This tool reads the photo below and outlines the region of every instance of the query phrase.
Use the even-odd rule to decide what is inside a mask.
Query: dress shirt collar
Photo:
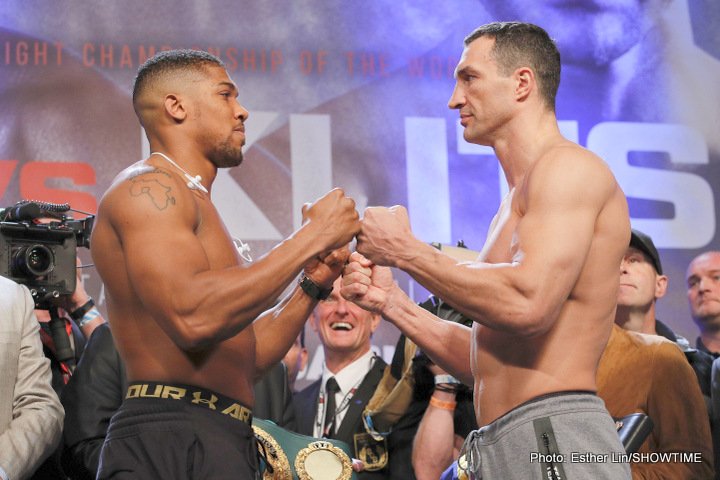
[[[328,379],[332,376],[334,376],[340,388],[339,394],[343,396],[347,395],[352,388],[357,386],[370,370],[374,361],[374,353],[370,350],[334,375],[328,369],[324,363],[323,368],[323,373],[321,382],[321,388],[323,392]]]

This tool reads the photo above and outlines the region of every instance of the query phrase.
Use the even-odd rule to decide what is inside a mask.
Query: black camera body
[[[74,220],[61,213],[70,210],[69,205],[59,205],[40,202],[21,202],[13,207],[4,209],[0,213],[0,275],[26,286],[30,290],[37,308],[47,308],[51,299],[72,294],[76,287],[76,268],[77,246],[88,247],[94,216],[90,215],[82,220]],[[37,218],[58,218],[48,223],[34,223]]]

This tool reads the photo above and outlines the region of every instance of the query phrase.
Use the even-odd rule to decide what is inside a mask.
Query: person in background
[[[298,434],[342,440],[354,448],[354,456],[365,464],[365,470],[359,474],[359,479],[386,478],[388,455],[387,439],[377,443],[365,430],[362,419],[363,410],[373,394],[383,374],[386,363],[371,350],[371,336],[379,325],[380,317],[365,310],[340,296],[341,279],[337,279],[333,286],[333,291],[328,298],[318,303],[309,320],[311,328],[318,334],[323,350],[325,359],[321,378],[294,395],[294,400],[298,423]]]
[[[40,324],[40,335],[45,356],[49,359],[52,377],[52,387],[60,398],[75,371],[78,363],[84,352],[86,344],[96,328],[106,323],[105,319],[85,289],[81,273],[82,269],[80,258],[76,257],[76,288],[72,294],[58,298],[56,304],[58,314],[65,327],[65,331],[70,349],[67,353],[68,357],[62,358],[55,342],[65,340],[55,337],[52,332],[50,311],[46,309],[36,309],[35,314]],[[32,480],[53,480],[66,477],[67,473],[63,471],[61,458],[62,454],[62,445],[39,467],[32,477]]]
[[[707,251],[694,258],[688,266],[686,275],[687,293],[691,316],[701,333],[695,342],[698,349],[711,355],[715,358],[720,357],[720,251]]]
[[[34,303],[28,289],[4,277],[0,277],[0,364],[0,442],[0,480],[26,480],[54,450],[60,439],[64,415],[64,411],[51,384],[50,361],[44,356],[38,331],[38,324],[33,312]]]
[[[306,369],[308,358],[308,352],[305,346],[305,329],[303,328],[288,352],[284,357],[283,362],[287,367],[288,379],[291,390],[295,391],[295,383],[299,373]]]
[[[713,358],[707,353],[691,347],[687,339],[678,335],[668,326],[656,317],[656,302],[666,294],[668,279],[663,273],[662,263],[658,252],[651,237],[633,228],[629,245],[620,267],[620,285],[618,295],[618,307],[615,321],[617,325],[627,330],[664,337],[673,342],[682,350],[695,373],[703,395],[709,406],[710,392],[710,377]]]
[[[654,424],[653,430],[637,451],[641,454],[653,453],[668,454],[665,458],[658,461],[634,461],[630,462],[633,480],[665,479],[670,480],[709,480],[713,478],[713,453],[709,419],[704,399],[693,371],[677,344],[657,335],[649,335],[626,330],[615,325],[599,363],[597,376],[598,394],[613,417],[618,419],[634,413],[646,413]]]

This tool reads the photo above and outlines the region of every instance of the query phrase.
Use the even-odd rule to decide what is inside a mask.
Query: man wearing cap
[[[662,336],[676,343],[681,349],[695,372],[703,395],[710,397],[710,373],[713,359],[704,352],[692,348],[684,337],[676,334],[665,324],[656,318],[656,302],[666,294],[668,279],[663,273],[660,257],[651,237],[633,228],[629,247],[621,263],[620,272],[620,285],[618,295],[618,305],[615,322],[624,329],[642,333]]]
[[[665,295],[668,279],[662,272],[660,258],[651,238],[638,230],[632,230],[630,244],[621,262],[616,323],[599,364],[597,377],[598,393],[615,419],[639,412],[647,414],[655,424],[652,432],[639,449],[639,453],[689,454],[699,452],[701,461],[683,459],[655,462],[630,462],[634,479],[653,478],[691,479],[712,478],[713,460],[708,412],[703,394],[709,396],[709,363],[706,355],[689,347],[685,339],[677,336],[666,326],[655,318],[656,300]],[[706,390],[702,392],[695,380],[695,375]],[[688,362],[696,369],[694,374]]]
[[[621,263],[621,278],[618,296],[618,310],[616,316],[616,323],[625,329],[648,334],[658,334],[664,336],[672,341],[676,341],[676,336],[666,325],[656,319],[655,314],[655,306],[657,299],[662,298],[667,291],[668,277],[663,274],[659,255],[651,238],[638,230],[633,229],[629,246]]]

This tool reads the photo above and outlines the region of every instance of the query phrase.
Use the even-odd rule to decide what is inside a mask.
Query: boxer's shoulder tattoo
[[[139,171],[133,177],[129,178],[131,184],[130,191],[131,196],[136,197],[145,196],[149,197],[154,206],[159,210],[164,210],[170,206],[176,204],[176,200],[169,182],[166,183],[162,178],[146,178],[143,174],[152,173],[160,174],[169,178],[172,178],[168,172],[158,169]]]

